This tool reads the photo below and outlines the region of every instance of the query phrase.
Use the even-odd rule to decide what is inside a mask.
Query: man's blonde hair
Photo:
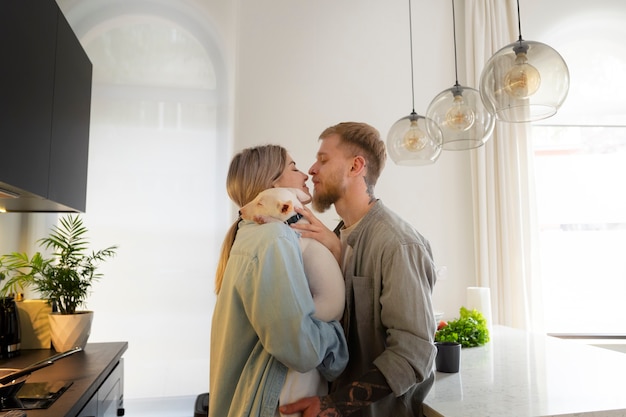
[[[367,173],[365,179],[368,185],[373,187],[376,183],[384,167],[386,160],[386,151],[384,142],[380,137],[378,130],[371,126],[365,123],[353,122],[343,122],[327,128],[320,134],[320,140],[336,133],[340,139],[340,146],[343,145],[347,150],[355,155],[360,155],[365,158],[367,166]]]

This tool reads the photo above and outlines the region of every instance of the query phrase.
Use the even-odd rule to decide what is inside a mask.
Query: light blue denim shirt
[[[258,224],[242,220],[232,249],[213,315],[211,334],[209,417],[275,417],[280,393],[288,367],[303,373],[316,368],[329,380],[335,379],[345,367],[348,359],[347,346],[340,324],[335,321],[328,323],[313,318],[314,306],[303,267],[301,253],[296,232],[283,223]]]

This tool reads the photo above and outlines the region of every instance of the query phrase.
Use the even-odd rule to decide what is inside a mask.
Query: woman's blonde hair
[[[282,174],[287,164],[287,150],[280,145],[265,145],[245,149],[235,155],[230,164],[226,182],[227,193],[231,199],[238,207],[242,207],[254,199],[259,192],[272,187]],[[215,292],[219,293],[230,252],[235,239],[240,219],[239,217],[229,229],[223,242],[215,280]]]

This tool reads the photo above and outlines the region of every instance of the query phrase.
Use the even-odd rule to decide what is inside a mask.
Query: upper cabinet
[[[92,65],[80,43],[54,0],[6,0],[0,6],[0,34],[3,62],[0,66],[0,210],[39,212],[84,212],[86,205],[87,174],[92,74]]]

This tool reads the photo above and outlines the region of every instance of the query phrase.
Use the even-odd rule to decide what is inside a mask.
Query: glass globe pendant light
[[[413,110],[409,115],[398,120],[391,127],[387,137],[387,151],[391,159],[398,165],[423,165],[435,163],[441,152],[443,139],[441,130],[434,121],[424,116],[418,115],[415,111],[415,106],[413,72],[413,52],[412,35],[411,12],[411,0],[409,0],[409,27],[411,56],[411,85],[413,104]]]
[[[479,90],[486,107],[495,115],[498,120],[509,122],[526,122],[540,120],[553,116],[561,106],[567,95],[569,87],[569,71],[565,62],[559,53],[548,45],[539,42],[523,40],[521,32],[521,24],[519,0],[517,4],[519,39],[496,52],[488,61],[481,74]]]
[[[442,136],[441,131],[438,127],[432,120],[418,114],[413,110],[411,114],[396,121],[392,126],[388,134],[387,143],[387,150],[389,155],[394,162],[399,165],[424,165],[434,163],[440,155],[442,148]]]
[[[427,109],[426,117],[432,119],[441,129],[443,136],[443,142],[442,146],[444,150],[466,150],[480,147],[489,139],[495,124],[495,118],[484,105],[478,90],[468,87],[461,86],[458,81],[458,71],[456,37],[456,30],[454,0],[452,0],[452,7],[454,42],[455,73],[456,81],[453,87],[445,90],[434,98]]]

